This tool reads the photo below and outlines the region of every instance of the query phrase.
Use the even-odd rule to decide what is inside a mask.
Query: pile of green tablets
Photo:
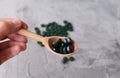
[[[71,32],[73,31],[73,27],[72,23],[69,22],[65,20],[65,21],[62,22],[65,24],[61,25],[55,22],[51,22],[47,24],[41,24],[41,27],[45,29],[45,30],[41,32],[42,31],[38,28],[40,27],[35,27],[35,31],[37,35],[38,34],[45,37],[52,36],[59,36],[68,37],[68,31]],[[62,39],[60,39],[57,41],[58,44],[59,43],[60,47],[61,45],[60,49],[55,48],[59,46],[58,45],[57,43],[57,46],[55,46],[56,44],[56,42],[55,42],[52,43],[53,50],[57,52],[63,52],[63,54],[66,54],[73,51],[74,47],[72,46],[72,42],[73,42],[71,38],[68,38],[62,41]],[[45,46],[41,43],[43,42],[36,42],[41,46]]]
[[[40,29],[37,27],[35,27],[35,31],[37,35],[38,34],[41,35],[45,37],[46,36],[62,36],[67,37],[68,35],[68,31],[71,31],[72,33],[73,29],[73,25],[69,22],[65,20],[64,22],[63,20],[64,25],[61,25],[55,22],[51,22],[47,24],[42,24],[41,27],[45,28],[45,31],[41,32],[40,33]],[[41,46],[45,46],[41,43],[43,42],[38,42],[38,44]]]
[[[63,40],[61,39],[59,39],[56,41],[52,42],[52,50],[58,53],[64,54],[68,54],[73,52],[74,48],[73,44],[73,40],[69,37]]]

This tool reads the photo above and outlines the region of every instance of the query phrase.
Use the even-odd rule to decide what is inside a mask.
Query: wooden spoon
[[[47,37],[43,37],[32,32],[24,29],[22,29],[18,31],[18,34],[28,37],[37,41],[39,41],[43,43],[46,48],[48,48],[48,50],[51,50],[49,51],[59,56],[66,57],[68,57],[72,55],[76,52],[77,48],[78,48],[76,42],[73,40],[74,51],[68,54],[62,54],[55,52],[52,50],[52,46],[51,45],[53,41],[57,41],[59,38],[64,39],[68,37],[53,36]]]

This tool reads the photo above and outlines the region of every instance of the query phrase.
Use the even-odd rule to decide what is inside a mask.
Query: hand
[[[27,40],[24,36],[17,34],[18,30],[23,29],[21,28],[27,29],[28,26],[24,22],[19,19],[15,18],[2,18],[4,19],[0,19],[0,40],[5,40],[3,39],[9,38],[9,40],[4,42],[1,42],[0,45],[0,64],[1,64],[7,60],[15,56],[21,52],[22,51],[26,49],[26,46]]]

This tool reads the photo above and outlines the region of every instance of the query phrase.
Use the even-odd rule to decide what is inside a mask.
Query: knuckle
[[[17,22],[17,26],[19,26],[19,28],[22,24],[22,21],[18,18],[14,18],[14,21]]]
[[[7,22],[3,21],[1,21],[0,24],[0,28],[7,28]]]
[[[22,38],[25,40],[23,42],[27,43],[28,41],[26,37]]]
[[[22,51],[26,49],[27,45],[26,47],[26,43],[21,43],[21,49]]]

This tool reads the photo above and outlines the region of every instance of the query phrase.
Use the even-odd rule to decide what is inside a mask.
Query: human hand
[[[11,58],[17,55],[18,54],[22,51],[26,49],[26,46],[27,40],[24,36],[17,34],[18,30],[22,29],[22,28],[26,29],[28,28],[27,24],[24,23],[24,22],[17,18],[4,18],[0,19],[0,41],[5,39],[8,38],[9,38],[9,40],[4,42],[1,42],[0,45],[0,64],[1,64]]]

